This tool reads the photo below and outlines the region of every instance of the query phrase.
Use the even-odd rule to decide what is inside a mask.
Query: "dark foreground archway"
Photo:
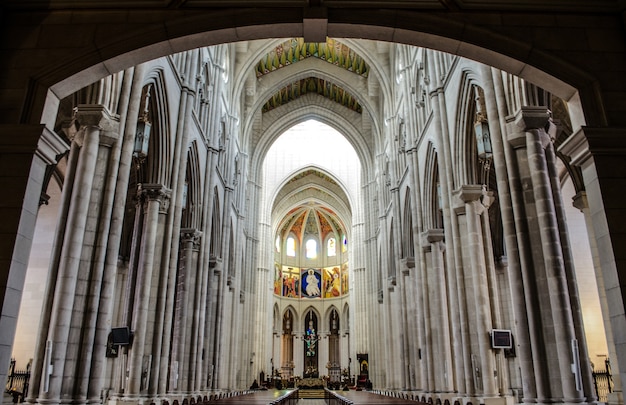
[[[397,42],[433,48],[472,59],[506,70],[540,86],[569,101],[580,99],[582,110],[574,113],[587,128],[568,143],[566,150],[584,170],[587,193],[595,198],[589,204],[594,217],[594,232],[602,252],[601,257],[611,315],[616,327],[613,332],[620,370],[626,370],[626,327],[624,298],[626,289],[626,258],[619,248],[626,239],[626,223],[621,194],[626,185],[624,127],[626,123],[626,89],[623,78],[626,67],[626,51],[622,14],[625,8],[612,1],[599,1],[590,9],[574,1],[568,5],[520,6],[501,9],[448,1],[425,3],[421,7],[408,3],[369,2],[367,7],[352,7],[339,1],[325,8],[312,6],[270,7],[263,2],[245,3],[249,8],[192,8],[183,1],[141,8],[132,5],[97,10],[84,8],[69,9],[64,5],[13,1],[2,8],[2,61],[0,67],[0,162],[4,176],[0,178],[0,186],[11,191],[0,206],[3,221],[0,272],[1,323],[0,364],[8,361],[38,203],[41,180],[53,147],[39,143],[42,128],[38,123],[54,123],[58,99],[100,78],[151,59],[201,46],[261,38],[305,36],[309,38],[338,37],[362,38]],[[41,159],[32,161],[36,152]]]

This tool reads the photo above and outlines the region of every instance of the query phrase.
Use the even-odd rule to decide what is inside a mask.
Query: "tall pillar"
[[[453,373],[450,329],[449,328],[449,313],[444,252],[445,250],[444,233],[443,229],[432,229],[424,232],[422,245],[425,249],[427,267],[426,268],[426,279],[428,301],[429,331],[430,337],[425,345],[429,350],[430,363],[428,367],[430,383],[428,389],[432,392],[449,392],[453,390],[452,377]]]
[[[551,140],[545,130],[549,122],[547,109],[540,107],[522,107],[515,119],[515,126],[510,127],[509,140],[514,149],[522,187],[524,218],[517,219],[528,233],[525,241],[530,247],[532,267],[522,268],[526,298],[531,334],[534,369],[534,375],[524,375],[524,379],[534,379],[539,402],[559,402],[574,403],[583,401],[583,388],[578,346],[586,344],[576,339],[562,246],[556,211],[554,191],[551,186],[545,148]]]
[[[463,247],[465,262],[463,268],[466,280],[468,313],[472,323],[477,329],[471,334],[472,346],[471,360],[474,373],[474,381],[476,393],[488,398],[498,395],[495,377],[495,360],[488,336],[492,329],[493,303],[489,292],[488,273],[488,261],[493,259],[486,256],[486,241],[484,237],[482,216],[487,214],[482,199],[485,194],[484,186],[478,185],[464,185],[456,193],[463,205],[457,209],[457,215],[462,215],[463,219],[458,220],[459,225],[466,228],[458,233],[465,235],[461,240]]]
[[[179,324],[177,329],[179,333],[176,344],[177,356],[175,360],[178,362],[179,377],[178,384],[178,391],[187,392],[191,390],[190,381],[190,374],[192,365],[190,355],[191,350],[190,345],[193,325],[192,324],[193,318],[192,314],[197,310],[194,307],[197,264],[197,256],[200,240],[202,233],[195,229],[187,228],[181,230],[181,239],[182,251],[180,256],[184,258],[183,269],[178,270],[184,274],[184,279],[180,285],[177,294],[181,306],[176,316],[176,320]]]
[[[623,207],[623,194],[626,189],[626,153],[625,132],[624,128],[596,128],[584,127],[566,139],[559,150],[571,158],[571,164],[581,167],[589,206],[590,226],[589,236],[594,238],[591,246],[597,246],[599,258],[593,263],[604,285],[604,292],[599,296],[605,296],[606,306],[604,321],[611,326],[605,330],[612,335],[608,340],[614,384],[614,391],[610,394],[609,404],[624,404],[623,386],[626,376],[626,251],[623,247],[623,242],[626,238],[626,218]]]
[[[120,136],[118,119],[111,117],[105,108],[97,105],[93,106],[79,105],[76,118],[81,125],[97,125],[100,131],[94,178],[90,192],[90,205],[84,241],[78,291],[85,291],[86,310],[75,308],[73,317],[81,319],[81,349],[77,356],[76,365],[76,387],[72,387],[75,395],[81,401],[98,402],[104,385],[103,377],[106,369],[105,360],[106,341],[111,327],[110,319],[112,310],[110,290],[111,275],[105,272],[107,254],[109,249],[117,251],[119,245],[110,246],[110,232],[112,219],[112,202],[114,198],[116,177],[107,179],[107,174],[115,171],[119,165]],[[76,192],[86,192],[86,190],[78,189],[68,184]],[[98,235],[89,231],[90,229],[99,229]]]
[[[80,105],[75,116],[78,130],[71,134],[72,150],[68,164],[70,175],[63,189],[62,216],[64,220],[59,226],[59,236],[51,263],[51,273],[56,275],[56,284],[47,291],[50,295],[47,299],[44,321],[47,336],[40,335],[39,346],[47,350],[39,350],[36,367],[41,367],[41,374],[36,374],[34,380],[41,383],[38,401],[58,404],[64,396],[73,395],[79,402],[86,401],[92,372],[100,375],[104,370],[97,364],[92,371],[91,362],[97,326],[97,315],[100,299],[103,261],[96,261],[96,234],[90,230],[110,221],[110,212],[101,205],[105,192],[103,177],[109,164],[110,146],[116,142],[119,134],[118,123],[102,105]]]
[[[508,106],[501,71],[483,65],[483,75],[486,107],[488,117],[499,117],[498,121],[492,120],[489,126],[493,151],[493,163],[498,185],[498,197],[500,204],[507,257],[507,268],[513,313],[515,321],[515,347],[519,372],[523,376],[534,376],[531,338],[529,324],[529,316],[533,315],[526,311],[526,300],[523,279],[522,268],[528,266],[530,253],[525,238],[526,233],[522,226],[524,222],[523,203],[521,186],[513,148],[506,140]],[[526,379],[523,383],[522,389],[524,402],[534,402],[537,397],[537,387],[533,380]]]
[[[144,227],[138,267],[139,272],[137,280],[133,322],[132,329],[134,333],[133,343],[129,353],[129,375],[126,395],[130,397],[138,396],[141,392],[145,392],[148,388],[152,358],[151,354],[151,348],[146,346],[147,336],[153,331],[148,331],[149,326],[147,322],[149,314],[155,256],[159,253],[156,248],[158,237],[157,231],[160,214],[168,211],[169,207],[170,190],[161,185],[155,184],[142,184],[140,197],[144,199]]]

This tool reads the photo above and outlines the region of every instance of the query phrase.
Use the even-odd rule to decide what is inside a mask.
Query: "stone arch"
[[[438,154],[433,144],[429,143],[427,147],[426,158],[426,168],[425,170],[427,174],[426,178],[424,201],[425,203],[424,212],[426,216],[424,220],[425,229],[435,229],[443,227],[438,205],[438,189],[437,182],[440,181]]]
[[[345,114],[340,114],[324,105],[318,103],[322,97],[314,95],[306,95],[300,98],[301,102],[297,100],[267,114],[275,113],[275,118],[264,124],[261,131],[263,135],[258,142],[251,142],[249,146],[252,153],[250,160],[251,173],[258,172],[262,164],[264,158],[274,141],[288,129],[311,118],[323,123],[337,130],[352,144],[361,162],[361,166],[364,173],[368,173],[373,165],[373,145],[362,136],[362,119],[359,114],[348,110]]]
[[[146,86],[150,86],[150,94],[147,107],[151,115],[152,126],[151,131],[149,152],[146,164],[146,180],[151,183],[161,184],[171,189],[172,187],[171,170],[170,163],[172,159],[173,148],[171,142],[172,137],[169,134],[171,130],[170,125],[170,121],[167,103],[167,96],[166,81],[163,75],[163,71],[158,68],[148,73],[146,80]]]
[[[200,229],[201,211],[202,204],[201,201],[202,192],[200,170],[200,161],[198,153],[198,146],[196,141],[193,141],[187,152],[187,164],[185,184],[186,189],[185,194],[184,208],[182,222],[183,228],[189,228]]]
[[[149,24],[128,24],[126,30],[111,30],[111,37],[106,44],[94,39],[84,41],[71,51],[74,56],[67,57],[67,46],[48,49],[48,66],[41,66],[30,72],[37,84],[29,90],[44,95],[44,97],[33,96],[26,99],[42,102],[49,87],[53,95],[63,97],[86,85],[95,78],[103,77],[150,59],[198,47],[243,40],[276,37],[301,36],[303,27],[300,13],[250,13],[246,10],[229,9],[215,13],[199,13],[172,15],[159,15]],[[442,14],[403,10],[404,18],[398,20],[394,9],[379,9],[375,14],[339,12],[328,21],[328,36],[376,39],[427,47],[484,62],[532,81],[567,100],[573,96],[577,87],[584,93],[582,98],[588,121],[593,125],[601,125],[606,122],[600,94],[593,94],[595,78],[565,57],[560,57],[536,44],[533,52],[529,52],[526,43],[506,34],[492,35],[502,29],[498,26],[478,25],[459,17]],[[27,121],[36,122],[43,111],[44,105],[29,104],[24,115]],[[95,34],[77,31],[77,35],[84,35],[88,39]],[[564,77],[571,85],[553,78]],[[236,18],[210,18],[207,14],[215,16]],[[459,23],[463,25],[463,30],[457,29]]]
[[[403,212],[402,230],[401,231],[403,236],[401,246],[401,258],[406,259],[415,257],[414,247],[415,243],[414,244],[413,219],[413,212],[411,195],[411,191],[410,187],[407,187],[405,193]],[[419,213],[415,214],[419,216]]]
[[[472,155],[476,150],[476,142],[472,136],[474,132],[473,123],[476,117],[475,94],[478,78],[475,73],[467,70],[463,70],[461,77],[462,84],[459,90],[456,117],[454,121],[458,123],[453,136],[456,139],[451,141],[455,149],[454,156],[460,157],[453,171],[453,190],[465,184],[478,184],[477,174],[477,157]]]
[[[262,82],[263,86],[262,91],[256,94],[257,97],[251,107],[251,111],[258,111],[268,99],[282,88],[296,81],[310,77],[318,78],[326,80],[338,85],[352,94],[363,107],[364,110],[371,111],[373,116],[377,108],[373,102],[369,97],[364,96],[367,92],[367,84],[366,79],[342,68],[328,63],[316,58],[309,57],[297,63],[284,67],[264,76]],[[251,121],[247,121],[243,128],[248,128]]]
[[[340,310],[336,305],[332,304],[330,306],[326,308],[324,312],[323,321],[325,328],[328,327],[330,319],[331,316],[333,311],[337,311],[336,312],[339,317],[339,325],[341,326],[343,323],[342,315]]]
[[[306,188],[299,186],[297,182],[291,187],[289,185],[290,181],[299,174],[308,172],[313,170],[327,176],[337,184],[337,187],[332,187],[332,184],[327,184],[321,179],[315,183],[316,188],[322,191],[326,194],[323,203],[332,206],[347,229],[344,231],[348,232],[352,222],[352,207],[354,203],[350,198],[346,188],[340,180],[324,169],[313,166],[308,166],[298,170],[292,174],[285,176],[283,183],[276,188],[276,193],[270,197],[270,201],[273,201],[272,214],[273,219],[272,223],[273,227],[277,226],[279,221],[286,215],[288,211],[305,199],[313,199],[322,202],[321,198],[315,195],[314,191],[311,187],[311,179],[307,180]]]

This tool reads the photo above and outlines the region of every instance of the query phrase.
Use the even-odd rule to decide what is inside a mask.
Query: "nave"
[[[20,211],[9,249],[13,257],[1,273],[11,284],[3,304],[0,358],[32,369],[26,401],[32,404],[165,405],[246,390],[254,382],[291,387],[311,379],[404,395],[418,393],[423,402],[496,405],[517,403],[584,404],[597,402],[594,373],[599,364],[612,373],[613,385],[600,401],[621,405],[625,331],[619,251],[610,240],[620,241],[620,198],[614,199],[623,166],[619,107],[597,86],[609,75],[583,57],[575,62],[553,50],[520,53],[505,26],[503,35],[478,36],[499,45],[487,45],[453,30],[432,38],[415,24],[428,15],[447,28],[457,14],[444,18],[402,9],[412,19],[381,19],[399,36],[379,41],[384,24],[364,21],[369,29],[335,20],[339,14],[359,20],[374,13],[339,7],[335,4],[322,38],[277,23],[237,27],[241,19],[201,18],[213,12],[199,10],[163,20],[164,42],[131,24],[119,26],[100,14],[98,30],[118,39],[94,51],[73,53],[77,60],[55,53],[66,46],[89,47],[100,40],[68,41],[49,32],[78,33],[82,28],[65,23],[63,10],[43,11],[45,29],[34,28],[33,55],[49,55],[38,74],[26,80],[25,106],[11,105],[5,119],[31,123],[4,127],[1,161],[13,164],[1,180],[8,190],[29,190],[13,210],[4,210],[7,228]],[[558,9],[588,35],[594,25],[581,10]],[[593,16],[613,33],[616,15],[602,8]],[[203,23],[235,24],[233,31],[202,31]],[[262,8],[244,12],[270,19],[276,16]],[[10,23],[3,28],[24,36],[23,25]],[[541,31],[545,25],[532,19],[522,25]],[[621,45],[622,35],[601,44],[607,47]],[[162,16],[155,9],[144,29]],[[534,41],[531,46],[554,46],[554,42]],[[99,15],[82,9],[75,17]],[[508,22],[519,16],[502,11]],[[29,73],[10,69],[15,78]],[[37,18],[19,22],[37,26]]]

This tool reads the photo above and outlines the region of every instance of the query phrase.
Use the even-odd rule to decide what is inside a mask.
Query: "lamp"
[[[477,151],[479,159],[490,159],[493,153],[490,138],[489,128],[486,119],[479,113],[477,116],[477,120],[474,125],[476,139]]]
[[[143,117],[138,120],[133,152],[133,156],[138,159],[143,161],[148,153],[149,142],[151,127],[150,121],[147,121],[147,117]]]
[[[140,117],[138,118],[133,151],[133,158],[139,166],[144,161],[147,156],[149,147],[149,142],[151,130],[151,124],[149,120],[149,105],[151,85],[149,85],[144,88],[144,93],[142,99],[142,112]]]
[[[489,172],[491,164],[493,151],[490,139],[490,133],[487,119],[483,111],[483,105],[481,99],[481,94],[477,86],[475,88],[476,100],[476,119],[474,123],[474,136],[475,134],[477,153],[479,162],[482,167],[481,179],[481,183],[488,186],[489,182]]]

